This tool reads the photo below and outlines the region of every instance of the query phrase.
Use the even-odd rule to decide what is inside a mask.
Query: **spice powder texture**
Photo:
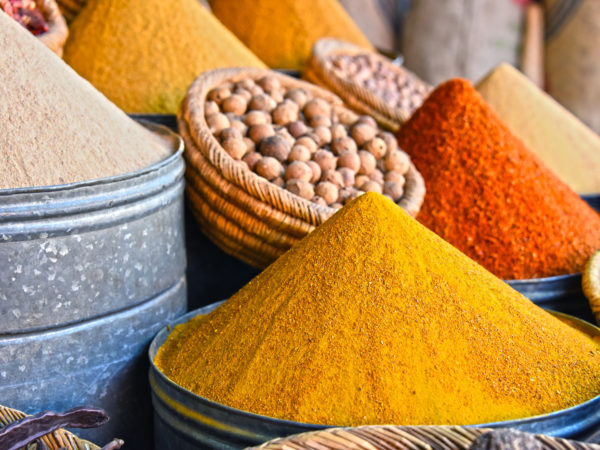
[[[577,404],[600,394],[600,357],[598,345],[590,338],[551,316],[414,220],[390,200],[376,193],[366,193],[337,212],[334,216],[294,246],[215,311],[176,327],[156,356],[155,363],[173,382],[218,403],[267,416],[310,423],[344,426],[381,423],[412,424],[474,424],[541,414]]]
[[[0,189],[56,185],[101,178],[135,171],[159,162],[172,154],[173,149],[155,135],[133,121],[21,26],[2,12],[0,13]]]
[[[399,145],[408,153],[425,180],[427,192],[418,220],[496,275],[505,279],[528,279],[580,272],[587,259],[600,247],[600,217],[513,134],[469,82],[460,78],[441,84],[398,132]]]
[[[337,0],[312,0],[308,1],[288,0],[211,0],[211,7],[214,13],[230,30],[268,65],[273,68],[299,70],[303,68],[310,55],[313,44],[319,39],[324,37],[337,38],[348,41],[367,49],[373,50],[372,45]]]
[[[175,114],[190,84],[202,71],[231,66],[244,66],[264,68],[264,64],[196,0],[90,0],[71,25],[69,38],[64,49],[64,58],[78,73],[91,82],[109,98],[128,113],[158,113]]]

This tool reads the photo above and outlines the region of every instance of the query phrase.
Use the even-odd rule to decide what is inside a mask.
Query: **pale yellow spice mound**
[[[574,190],[580,194],[600,193],[600,137],[576,117],[551,97],[536,86],[524,75],[508,64],[502,64],[495,69],[477,85],[477,89],[514,133]]]
[[[265,67],[263,63],[253,54],[209,12],[196,0],[90,0],[71,26],[69,39],[65,47],[64,59],[80,74],[90,81],[110,99],[128,113],[162,113],[175,114],[191,82],[201,73],[210,69],[233,66]]]
[[[398,424],[473,424],[524,417],[570,407],[600,394],[600,355],[598,346],[591,338],[557,320],[418,223],[395,204],[381,195],[368,192],[343,208],[245,286],[214,312],[176,327],[158,353],[155,362],[168,377],[189,390],[221,404],[272,417],[327,425]]]
[[[99,178],[131,172],[148,166],[169,156],[173,151],[163,141],[133,121],[23,28],[5,14],[0,13],[0,189],[54,185]]]
[[[215,15],[231,30],[259,57],[272,68],[301,70],[310,55],[313,44],[319,39],[325,37],[342,39],[371,50],[373,47],[337,0],[211,0],[211,7]]]

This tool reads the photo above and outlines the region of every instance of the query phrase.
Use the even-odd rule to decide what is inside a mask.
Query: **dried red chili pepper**
[[[398,133],[399,144],[408,153],[426,181],[427,194],[418,220],[499,277],[506,279],[527,279],[579,272],[590,255],[600,247],[600,217],[532,153],[506,126],[468,81],[457,79],[440,85]]]

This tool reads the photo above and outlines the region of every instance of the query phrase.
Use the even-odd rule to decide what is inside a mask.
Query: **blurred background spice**
[[[317,0],[305,1],[283,0],[211,0],[211,7],[215,15],[243,42],[271,68],[299,70],[303,67],[310,54],[311,48],[315,41],[322,37],[336,37],[362,46],[369,49],[373,48],[369,41],[336,0]]]
[[[196,76],[206,70],[220,67],[237,66],[264,67],[263,63],[251,52],[226,28],[196,0],[175,0],[167,2],[159,0],[90,0],[71,25],[71,35],[66,45],[64,58],[78,73],[91,82],[111,100],[128,113],[162,113],[175,114],[188,87]]]

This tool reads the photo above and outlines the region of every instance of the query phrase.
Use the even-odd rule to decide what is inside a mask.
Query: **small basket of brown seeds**
[[[425,195],[424,181],[406,154],[398,147],[394,135],[381,129],[371,117],[358,115],[346,108],[337,96],[309,83],[268,70],[235,68],[209,71],[198,77],[189,89],[178,118],[179,130],[186,143],[187,191],[193,210],[205,233],[225,251],[256,267],[265,267],[346,203],[368,190],[385,194],[414,217],[418,213]]]
[[[399,66],[385,56],[346,42],[330,38],[323,38],[315,43],[303,75],[305,79],[330,90],[342,98],[350,108],[372,116],[383,126],[395,131],[403,124],[422,103],[433,88],[408,70]]]

